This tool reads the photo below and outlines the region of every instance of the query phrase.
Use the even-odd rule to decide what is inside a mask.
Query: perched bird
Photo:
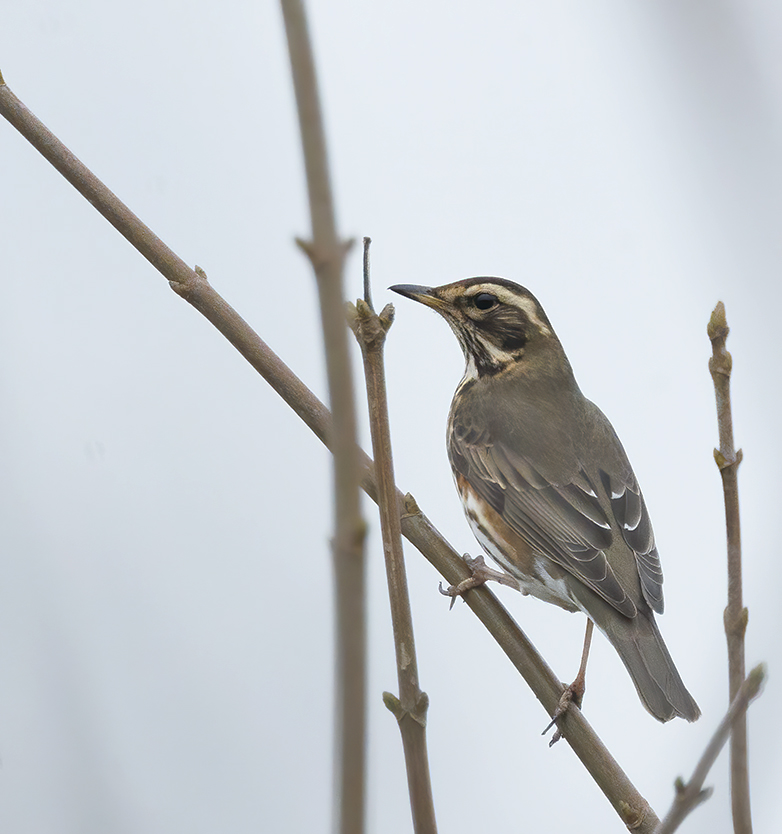
[[[434,309],[445,318],[458,339],[466,359],[466,371],[455,393],[449,416],[447,436],[449,458],[467,519],[482,548],[517,581],[522,591],[571,611],[583,611],[609,639],[624,663],[647,710],[661,722],[679,716],[694,722],[701,712],[681,680],[655,622],[654,613],[663,613],[662,570],[646,505],[624,449],[606,416],[581,393],[561,344],[540,304],[527,289],[502,278],[476,277],[433,288],[410,285],[396,285],[390,289]]]

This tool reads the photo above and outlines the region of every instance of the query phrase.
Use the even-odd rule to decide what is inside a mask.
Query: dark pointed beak
[[[443,303],[437,294],[435,289],[425,286],[401,284],[392,286],[389,289],[397,293],[435,309],[440,309]]]

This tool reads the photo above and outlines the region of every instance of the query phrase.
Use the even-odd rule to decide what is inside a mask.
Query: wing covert
[[[600,504],[595,487],[584,470],[576,465],[572,477],[565,483],[552,483],[526,458],[503,444],[488,442],[486,438],[473,432],[463,433],[454,425],[450,443],[450,458],[455,472],[463,476],[474,490],[498,512],[513,530],[534,549],[551,559],[587,585],[623,614],[632,618],[638,611],[618,580],[605,555],[613,540],[611,524]]]

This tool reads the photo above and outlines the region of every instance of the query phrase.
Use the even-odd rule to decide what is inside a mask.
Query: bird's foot
[[[580,709],[585,691],[585,679],[578,677],[571,684],[566,686],[560,698],[559,702],[550,722],[543,731],[542,735],[545,735],[556,723],[558,719],[566,713],[572,703]],[[562,738],[562,733],[559,727],[556,730],[549,743],[549,747],[552,746]]]
[[[472,559],[468,554],[464,554],[463,558],[467,567],[471,570],[471,575],[457,584],[444,589],[441,582],[439,588],[441,594],[451,597],[450,610],[453,606],[457,597],[463,596],[470,589],[484,585],[487,581],[496,581],[519,590],[519,583],[507,573],[489,568],[481,554]]]

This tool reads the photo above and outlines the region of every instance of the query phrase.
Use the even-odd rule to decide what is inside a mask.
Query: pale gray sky
[[[704,712],[700,722],[659,725],[644,711],[617,656],[602,637],[596,639],[584,708],[591,723],[658,813],[667,810],[675,776],[689,773],[726,705],[724,536],[721,487],[711,454],[717,438],[705,326],[716,300],[724,299],[733,333],[735,435],[746,456],[741,469],[748,665],[767,660],[772,678],[749,718],[756,830],[773,831],[782,813],[777,671],[782,661],[777,517],[779,493],[780,128],[782,124],[782,12],[775,3],[747,2],[361,3],[309,2],[326,115],[340,225],[344,235],[372,235],[376,303],[395,302],[398,316],[386,349],[398,478],[457,549],[478,553],[453,488],[444,445],[445,419],[463,364],[456,340],[435,314],[384,291],[392,283],[440,284],[475,274],[499,274],[526,285],[541,300],[571,359],[581,387],[608,415],[623,439],[647,498],[666,572],[666,613],[659,623],[680,671]],[[0,265],[6,296],[0,312],[0,549],[0,829],[15,834],[192,834],[330,830],[332,680],[329,461],[321,446],[229,345],[4,121],[0,126]],[[0,36],[0,68],[13,91],[186,261],[205,267],[213,284],[321,397],[325,389],[313,278],[291,239],[308,232],[302,168],[280,11],[275,3],[210,4],[143,0],[128,4],[5,1]],[[620,832],[622,825],[565,743],[546,748],[543,709],[465,606],[448,613],[433,570],[410,548],[409,569],[422,685],[430,695],[429,744],[439,823],[443,832]],[[396,689],[390,621],[373,506],[370,502],[370,832],[392,834],[411,830],[398,729],[380,701],[383,689]],[[583,619],[505,590],[501,597],[559,675],[571,679],[579,657]],[[730,832],[726,755],[709,778],[716,794],[681,830]],[[348,264],[349,295],[360,293],[360,262]]]

